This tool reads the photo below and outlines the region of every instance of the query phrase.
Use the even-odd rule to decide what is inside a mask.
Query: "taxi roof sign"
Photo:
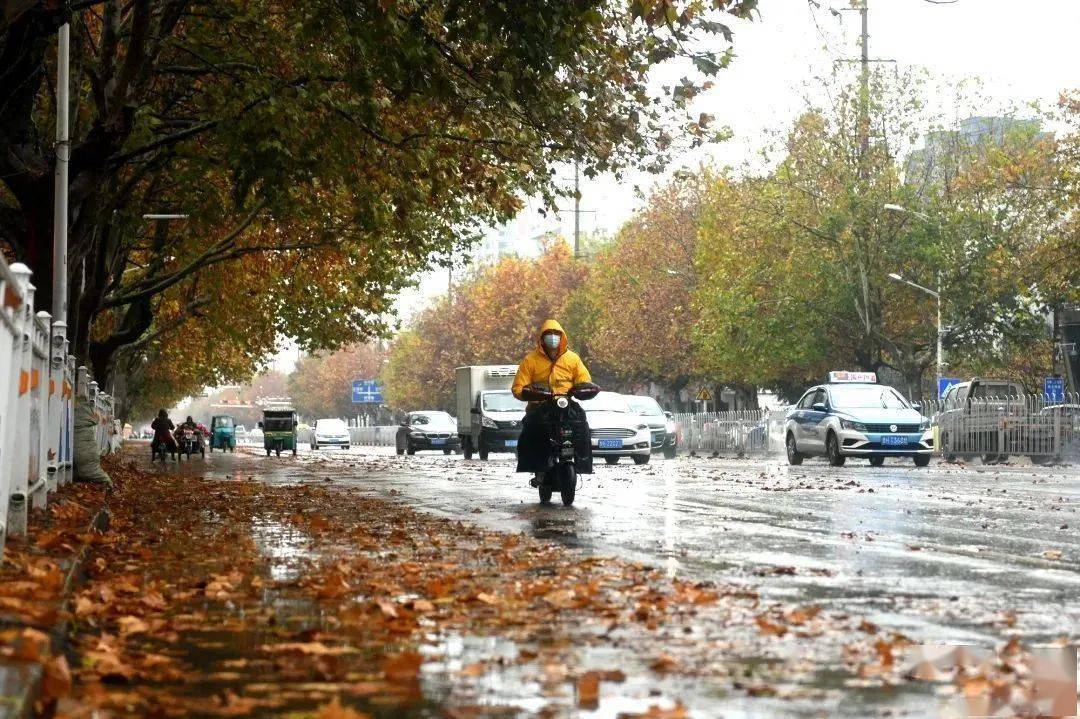
[[[872,372],[833,371],[829,373],[829,383],[877,383],[876,373]]]

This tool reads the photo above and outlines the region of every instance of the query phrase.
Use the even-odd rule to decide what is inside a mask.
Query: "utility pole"
[[[69,82],[70,24],[66,22],[59,28],[58,39],[56,106],[56,131],[54,187],[52,304],[52,320],[66,323],[68,319],[68,234],[68,186],[70,151],[69,128]]]
[[[575,259],[581,258],[580,228],[580,201],[579,178],[579,163],[575,157],[574,166],[574,192],[575,196],[574,201],[574,255]]]
[[[868,0],[863,0],[859,9],[861,23],[860,44],[861,48],[860,69],[859,127],[860,157],[860,179],[866,180],[867,170],[867,158],[869,150],[869,61]]]

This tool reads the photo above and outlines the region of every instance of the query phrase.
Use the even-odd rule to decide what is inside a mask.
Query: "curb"
[[[35,707],[41,697],[43,669],[41,663],[0,659],[0,719],[32,719],[36,716]],[[69,613],[64,611],[69,604],[73,592],[83,578],[90,552],[91,544],[83,543],[71,559],[57,601],[61,616],[53,626],[44,631],[49,636],[50,652],[54,656],[61,653],[66,646],[71,622]],[[112,489],[106,493],[102,507],[92,517],[86,531],[104,532],[108,530],[110,518],[108,507]]]

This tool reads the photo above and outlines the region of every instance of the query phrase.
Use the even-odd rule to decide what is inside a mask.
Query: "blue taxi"
[[[788,414],[785,429],[785,444],[789,464],[798,465],[808,456],[826,456],[832,466],[842,466],[848,457],[866,457],[873,466],[882,466],[886,457],[912,457],[916,466],[927,466],[935,448],[929,420],[892,387],[878,384],[875,372],[829,372],[829,383],[809,388]]]

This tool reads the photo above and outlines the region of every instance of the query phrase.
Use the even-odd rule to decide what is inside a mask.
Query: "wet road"
[[[753,585],[767,599],[819,604],[825,609],[853,613],[918,641],[989,645],[1013,634],[1033,643],[1078,636],[1080,611],[1080,468],[933,465],[923,470],[896,459],[877,469],[855,461],[843,469],[812,461],[790,468],[782,460],[656,459],[644,466],[599,464],[594,475],[585,479],[574,507],[542,506],[522,475],[513,475],[509,456],[494,455],[490,463],[433,453],[399,458],[382,448],[355,448],[349,452],[301,450],[298,459],[214,455],[208,462],[212,472],[224,475],[251,470],[270,481],[329,480],[356,485],[431,513],[466,519],[491,528],[524,532],[586,550],[644,561],[677,576]]]

